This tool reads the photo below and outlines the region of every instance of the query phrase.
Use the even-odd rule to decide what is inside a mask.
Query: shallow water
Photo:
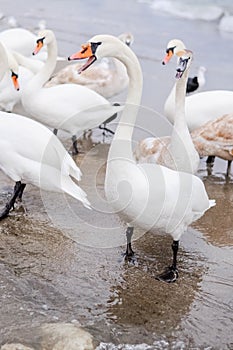
[[[160,235],[154,236],[148,233],[132,243],[137,256],[136,265],[125,264],[122,257],[124,250],[124,226],[116,214],[105,215],[104,193],[103,189],[106,156],[111,138],[107,138],[107,144],[98,143],[102,140],[101,131],[95,130],[90,138],[82,139],[80,146],[82,151],[76,160],[83,170],[82,186],[98,207],[91,213],[74,201],[65,197],[49,196],[30,186],[25,191],[23,206],[18,205],[15,211],[0,226],[1,241],[0,246],[0,346],[6,342],[17,341],[40,349],[39,326],[47,322],[78,322],[93,334],[99,344],[98,349],[132,349],[136,350],[167,349],[233,349],[232,325],[233,321],[233,257],[232,211],[233,207],[233,176],[225,178],[226,162],[217,160],[211,174],[209,174],[202,159],[198,175],[204,180],[209,196],[216,199],[217,205],[183,234],[179,255],[179,280],[174,284],[168,285],[157,281],[153,277],[171,262],[171,238]],[[56,31],[61,55],[68,55],[78,50],[80,44],[94,34],[105,31],[116,35],[130,29],[135,36],[134,48],[141,61],[145,80],[143,98],[143,105],[161,112],[164,100],[173,83],[174,65],[164,68],[160,64],[167,41],[174,36],[181,36],[189,42],[196,55],[193,67],[194,71],[200,65],[208,65],[207,88],[221,88],[232,89],[232,63],[227,60],[232,54],[232,40],[221,37],[214,24],[200,22],[198,26],[192,22],[156,16],[146,5],[130,0],[122,3],[122,10],[112,2],[82,2],[76,1],[56,2],[56,14],[53,10],[54,2],[43,2],[25,1],[13,10],[7,1],[2,0],[0,10],[8,15],[14,15],[21,25],[32,28],[40,18],[47,19],[47,25]],[[168,123],[154,112],[142,107],[135,136],[136,140],[148,134],[162,135],[170,130]],[[13,184],[0,172],[0,207],[4,204]],[[62,139],[68,149],[71,142],[65,135]],[[115,227],[119,235],[109,235]],[[215,44],[219,49],[212,55]],[[155,88],[159,83],[161,88],[156,92]],[[93,192],[93,183],[98,191]],[[124,93],[118,98],[124,100]],[[2,27],[6,26],[6,22],[2,22]],[[98,144],[93,147],[93,141]]]

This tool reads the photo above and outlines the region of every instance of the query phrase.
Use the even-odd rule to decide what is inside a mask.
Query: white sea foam
[[[220,20],[219,25],[219,30],[225,32],[233,32],[233,16],[228,15],[226,16],[225,16]]]
[[[192,2],[192,5],[190,2],[186,3],[181,1],[163,0],[152,0],[150,5],[152,9],[159,12],[168,14],[173,16],[187,19],[196,20],[214,21],[220,19],[224,14],[224,10],[222,7],[214,5],[205,5],[198,3]]]
[[[122,344],[116,345],[112,343],[100,343],[96,350],[169,350],[167,349],[176,350],[183,350],[186,348],[184,342],[182,341],[174,341],[170,343],[164,340],[159,340],[161,341],[155,341],[152,345],[148,345],[144,343],[140,344],[134,344],[136,345],[130,344]]]
[[[217,20],[224,14],[224,10],[218,6],[205,5],[193,4],[192,5],[170,0],[154,0],[151,4],[152,8],[157,11],[166,13],[170,15],[187,19],[191,19],[195,20],[199,19],[207,21],[213,21]]]

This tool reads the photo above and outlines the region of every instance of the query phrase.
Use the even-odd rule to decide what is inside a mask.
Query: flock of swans
[[[96,35],[82,46],[80,51],[67,57],[69,61],[87,59],[86,63],[71,65],[52,77],[58,57],[57,43],[53,31],[45,29],[39,33],[38,37],[22,35],[22,48],[15,46],[9,31],[0,35],[0,54],[1,58],[0,77],[0,84],[4,83],[4,89],[10,86],[8,79],[12,78],[15,88],[11,104],[1,102],[0,121],[0,169],[15,182],[13,194],[0,213],[0,220],[8,216],[17,199],[21,200],[26,184],[32,184],[46,191],[65,193],[80,201],[87,209],[92,209],[87,196],[78,183],[81,178],[81,171],[56,135],[58,130],[64,130],[72,136],[75,151],[78,152],[76,141],[83,131],[97,127],[120,111],[121,116],[108,153],[105,182],[105,192],[107,201],[116,210],[127,225],[126,236],[127,240],[126,259],[133,259],[134,255],[131,241],[135,225],[146,231],[165,232],[173,238],[172,248],[173,258],[171,265],[156,278],[168,282],[173,282],[178,278],[177,259],[180,238],[190,224],[199,218],[215,204],[215,200],[210,200],[202,181],[196,174],[198,168],[200,156],[217,156],[229,161],[233,160],[233,118],[230,113],[233,109],[233,91],[209,91],[198,93],[185,97],[189,70],[192,62],[193,54],[180,40],[173,40],[168,43],[164,64],[174,55],[178,60],[176,71],[177,82],[165,105],[165,114],[174,124],[171,137],[145,139],[139,142],[135,150],[132,149],[132,136],[141,100],[143,85],[142,71],[138,58],[129,46],[132,37],[119,38],[109,35]],[[124,106],[113,105],[106,99],[128,85],[127,99]],[[15,103],[20,102],[30,117],[3,111],[12,111]],[[43,53],[43,58],[39,63],[28,55],[28,46],[34,55]],[[30,77],[24,75],[23,68],[31,73]],[[83,71],[90,72],[82,80]],[[73,74],[77,79],[71,83]],[[95,61],[102,63],[92,66]],[[19,81],[25,76],[25,81]],[[104,69],[104,74],[99,72]]]

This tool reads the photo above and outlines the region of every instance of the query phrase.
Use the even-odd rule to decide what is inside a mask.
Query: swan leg
[[[22,201],[22,197],[24,190],[26,186],[26,184],[21,183],[21,187],[18,195],[18,199],[21,203]]]
[[[72,138],[72,144],[73,146],[72,155],[77,155],[79,153],[77,143],[77,139],[76,135],[73,135]]]
[[[99,129],[103,130],[103,134],[102,132],[103,138],[103,143],[105,141],[105,137],[106,135],[105,131],[113,135],[115,134],[112,130],[106,127],[106,124],[101,124],[100,126],[99,124]]]
[[[173,240],[172,246],[173,256],[173,262],[171,266],[164,272],[156,277],[157,280],[163,281],[168,283],[175,282],[178,277],[177,262],[177,256],[179,245],[179,241],[177,241]]]
[[[13,193],[10,199],[6,204],[4,209],[0,214],[0,220],[1,220],[7,217],[11,209],[14,208],[15,200],[16,202],[17,197],[21,196],[22,199],[22,197],[23,191],[26,185],[21,183],[21,181],[17,181],[15,185]]]
[[[131,241],[133,233],[134,228],[132,227],[127,227],[126,233],[127,243],[125,255],[125,259],[129,259],[130,261],[134,255],[134,251],[132,249],[131,245]]]
[[[215,157],[216,156],[208,156],[206,162],[208,166],[213,166],[214,165]]]
[[[231,167],[231,165],[232,161],[230,160],[228,160],[227,170],[226,175],[228,177],[230,173]]]
[[[53,134],[57,136],[58,130],[59,129],[53,129]]]

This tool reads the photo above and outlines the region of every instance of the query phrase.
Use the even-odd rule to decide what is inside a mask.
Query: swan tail
[[[208,209],[216,205],[216,201],[214,199],[210,199],[212,200],[209,200],[209,208]]]
[[[76,184],[75,184],[69,176],[63,176],[61,180],[61,187],[63,191],[71,196],[76,199],[80,201],[86,208],[91,209],[91,205],[87,198],[87,194]]]
[[[65,176],[69,176],[70,175],[78,181],[82,180],[81,179],[82,173],[81,171],[74,161],[67,152],[65,161],[63,163],[63,173]]]

